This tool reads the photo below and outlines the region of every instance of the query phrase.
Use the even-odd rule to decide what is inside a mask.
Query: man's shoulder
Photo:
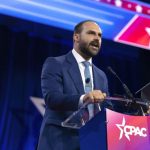
[[[60,62],[60,63],[65,61],[67,57],[70,57],[72,55],[73,56],[71,51],[66,54],[60,56],[54,57],[48,57],[47,56],[46,61],[55,61]]]
[[[42,73],[48,72],[52,72],[50,73],[54,72],[58,72],[63,71],[61,70],[67,66],[65,62],[66,62],[66,57],[67,53],[66,55],[62,55],[57,57],[47,57],[44,63],[43,62]]]
[[[60,63],[64,61],[65,60],[65,56],[67,55],[60,55],[62,56],[52,57],[47,57],[45,61],[46,62],[48,63],[53,62],[53,63],[56,62]]]
[[[66,60],[66,58],[67,54],[63,55],[55,57],[47,57],[44,63],[45,64],[51,64],[52,62],[53,65],[58,64],[63,64]]]
[[[73,65],[77,63],[71,51],[67,53],[67,54],[56,57],[48,57],[45,62],[44,64],[55,67],[58,67],[56,66],[63,68],[67,68],[71,66],[69,65]]]

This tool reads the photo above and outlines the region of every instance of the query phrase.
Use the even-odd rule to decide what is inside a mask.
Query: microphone
[[[110,66],[106,68],[118,79],[122,86],[125,92],[127,97],[134,100],[134,99],[133,95],[125,83],[123,83],[123,82],[113,69],[112,69]],[[136,101],[134,101],[134,102],[135,102]]]
[[[86,85],[87,84],[90,82],[90,78],[86,78],[85,81]]]
[[[113,69],[109,66],[109,67],[106,68],[119,80],[120,84],[121,83],[124,90],[126,94],[127,98],[131,99],[134,104],[136,104],[136,106],[140,108],[140,111],[139,109],[140,112],[136,112],[140,115],[145,116],[143,109],[141,105],[137,105],[136,101],[136,100],[131,92],[125,83],[123,83],[123,82]],[[129,112],[131,105],[131,103],[130,103],[128,108],[128,112]]]
[[[150,82],[148,83],[141,88],[137,91],[134,93],[137,94],[143,90],[149,87],[150,86]]]

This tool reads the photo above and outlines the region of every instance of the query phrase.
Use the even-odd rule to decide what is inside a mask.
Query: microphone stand
[[[132,102],[128,102],[127,104],[128,108],[127,110],[128,114],[131,108],[132,107],[133,107],[132,105],[130,104],[134,104],[135,106],[133,106],[136,108],[138,109],[139,106],[140,112],[138,110],[138,114],[136,115],[140,115],[145,116],[142,106],[139,104],[137,104],[136,100],[131,92],[125,83],[123,83],[123,82],[114,70],[109,66],[108,69],[119,81],[121,84],[126,94],[126,96],[127,98],[132,100]]]

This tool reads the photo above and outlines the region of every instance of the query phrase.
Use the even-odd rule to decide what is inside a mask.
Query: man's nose
[[[95,38],[96,40],[100,41],[101,37],[97,34],[96,33]]]
[[[101,38],[99,36],[95,36],[94,39],[95,42],[96,40],[99,44],[101,42]]]

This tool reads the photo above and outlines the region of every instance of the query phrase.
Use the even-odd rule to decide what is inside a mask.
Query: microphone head
[[[107,67],[107,68],[110,72],[116,76],[116,74],[110,66]]]
[[[86,78],[85,81],[86,85],[87,84],[90,82],[90,78]]]

